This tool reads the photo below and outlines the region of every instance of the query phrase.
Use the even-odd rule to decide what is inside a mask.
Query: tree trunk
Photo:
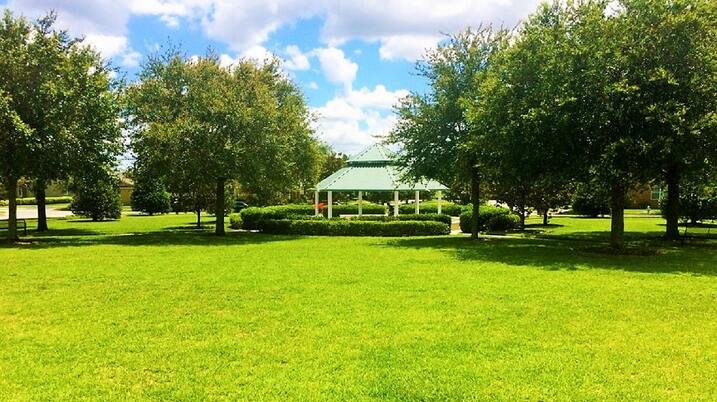
[[[549,224],[549,216],[548,209],[545,209],[543,213],[543,225],[546,226]]]
[[[473,210],[472,214],[471,227],[471,238],[477,240],[480,229],[479,224],[480,202],[480,179],[479,174],[477,168],[473,166],[471,169],[471,199]]]
[[[610,209],[611,207],[611,223],[610,246],[616,249],[622,249],[624,246],[624,217],[625,195],[625,190],[622,184],[614,182],[611,186]]]
[[[520,230],[522,231],[525,229],[526,211],[525,193],[523,192],[521,196],[521,199],[519,208],[520,226]]]
[[[679,239],[679,184],[680,178],[679,169],[673,165],[666,170],[665,179],[667,186],[667,199],[665,207],[666,231],[666,239],[675,240]]]
[[[218,235],[225,235],[224,218],[225,179],[218,179],[217,182],[216,192],[215,215],[216,219],[215,234]]]
[[[201,208],[197,208],[196,212],[197,216],[197,221],[196,226],[197,224],[197,229],[201,228]]]
[[[10,241],[14,241],[18,240],[17,229],[17,178],[8,178],[6,181],[6,187],[9,204],[8,224],[8,228],[7,239]]]
[[[37,221],[37,232],[43,232],[48,230],[47,218],[46,209],[46,183],[42,180],[37,180],[35,184],[35,197],[37,205],[38,220]]]

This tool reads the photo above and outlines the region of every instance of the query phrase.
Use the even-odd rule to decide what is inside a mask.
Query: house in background
[[[131,197],[134,185],[133,180],[123,175],[120,178],[119,189],[120,197],[122,204],[127,206],[131,205]]]
[[[643,184],[645,185],[640,185],[631,190],[628,195],[627,208],[643,209],[648,206],[653,209],[659,209],[661,201],[665,195],[663,188],[657,185],[651,185]]]

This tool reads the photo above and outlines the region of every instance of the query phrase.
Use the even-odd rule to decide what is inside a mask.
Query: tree
[[[30,163],[31,149],[31,139],[32,131],[21,119],[10,106],[11,102],[9,96],[0,89],[0,179],[3,183],[9,203],[8,230],[7,238],[12,241],[17,240],[17,182],[23,170]]]
[[[171,197],[161,180],[144,174],[135,175],[134,185],[131,198],[132,210],[139,211],[152,215],[158,213],[161,214],[169,212],[171,208]]]
[[[281,73],[275,59],[259,64],[244,60],[229,68],[222,68],[213,54],[190,61],[177,52],[170,50],[167,54],[150,58],[140,75],[140,82],[128,90],[128,115],[134,128],[133,145],[140,164],[163,166],[169,189],[180,189],[183,195],[192,194],[196,200],[205,200],[205,190],[211,183],[216,217],[215,234],[224,234],[224,219],[226,186],[237,181],[243,190],[253,192],[261,199],[271,199],[281,192],[315,183],[318,172],[318,150],[309,125],[309,112],[299,88]]]
[[[640,96],[638,100],[643,118],[649,158],[656,179],[662,179],[667,184],[667,197],[663,212],[666,220],[666,237],[673,240],[679,237],[678,221],[680,216],[681,183],[691,176],[702,175],[717,163],[717,96],[717,57],[717,3],[710,0],[622,0],[621,19],[624,25],[625,45],[622,49],[625,53],[630,72],[631,84],[639,88]]]
[[[506,31],[494,31],[489,27],[482,27],[476,30],[469,29],[457,35],[449,37],[446,42],[427,52],[424,59],[416,64],[417,74],[428,81],[428,94],[412,93],[401,101],[396,108],[398,122],[386,141],[400,145],[398,161],[404,167],[406,176],[415,179],[432,178],[449,185],[469,179],[473,206],[475,213],[472,228],[472,238],[477,237],[479,229],[477,218],[480,205],[481,162],[468,145],[470,131],[466,118],[465,97],[469,94],[474,98],[482,96],[476,89],[477,80],[487,68],[491,56],[505,44]]]
[[[74,193],[73,200],[70,206],[71,211],[77,215],[89,217],[94,221],[99,221],[107,219],[118,219],[121,217],[122,205],[119,193],[119,178],[109,169],[97,169],[87,172],[81,177],[77,177],[73,179],[72,188]]]
[[[45,209],[45,189],[52,180],[65,180],[74,174],[106,163],[117,155],[121,147],[117,103],[113,95],[109,68],[102,62],[98,53],[83,45],[81,40],[70,38],[65,32],[54,29],[55,16],[52,12],[32,24],[23,18],[15,18],[8,10],[3,17],[3,68],[0,68],[0,80],[4,89],[10,96],[12,109],[32,131],[32,162],[21,172],[25,178],[33,180],[38,212],[38,231],[48,230]],[[11,68],[12,64],[23,68]]]

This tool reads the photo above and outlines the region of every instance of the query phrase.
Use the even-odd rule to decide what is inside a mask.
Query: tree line
[[[8,239],[17,240],[17,186],[19,180],[31,181],[37,202],[39,231],[47,230],[45,191],[50,182],[66,181],[75,195],[71,207],[74,212],[94,219],[119,218],[121,211],[118,189],[118,159],[124,153],[131,153],[134,163],[128,173],[135,182],[134,200],[143,212],[194,211],[200,221],[202,210],[216,214],[215,233],[224,234],[224,212],[231,207],[233,189],[251,194],[261,202],[277,202],[293,190],[302,191],[315,183],[323,170],[336,162],[332,149],[316,139],[310,124],[313,119],[299,87],[281,71],[277,60],[254,61],[242,60],[229,67],[220,65],[218,57],[210,51],[203,57],[188,57],[175,47],[147,58],[135,82],[128,83],[116,78],[118,72],[80,38],[74,38],[53,26],[57,17],[52,13],[36,21],[16,16],[6,9],[0,22],[0,184],[9,199]]]
[[[612,247],[623,248],[625,198],[629,190],[638,183],[663,183],[668,190],[665,204],[666,238],[678,238],[681,190],[696,184],[715,187],[714,176],[717,164],[717,3],[709,0],[581,0],[543,3],[518,29],[510,30],[483,26],[451,36],[417,63],[417,72],[429,81],[428,92],[410,94],[395,108],[400,120],[386,141],[401,145],[401,161],[410,177],[436,177],[459,188],[468,182],[474,209],[478,210],[483,190],[512,207],[524,219],[529,206],[541,211],[564,205],[576,185],[606,192],[609,199]],[[472,236],[479,234],[474,224]]]

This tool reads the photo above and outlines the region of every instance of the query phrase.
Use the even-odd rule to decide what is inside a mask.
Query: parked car
[[[234,213],[237,213],[246,208],[250,206],[244,201],[242,200],[236,200],[234,203],[232,208]]]

